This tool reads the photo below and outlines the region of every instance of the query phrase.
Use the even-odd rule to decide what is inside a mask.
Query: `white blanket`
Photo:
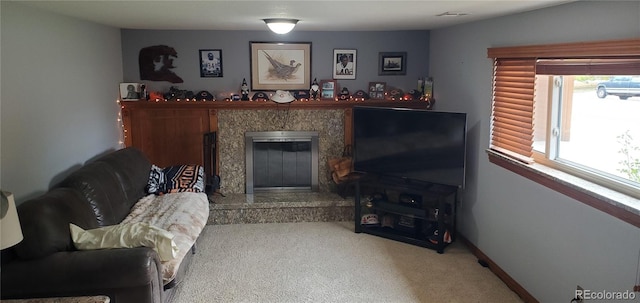
[[[130,213],[121,223],[145,222],[168,231],[174,235],[174,240],[179,249],[174,259],[162,262],[163,280],[165,285],[174,279],[182,261],[197,239],[207,222],[209,214],[209,203],[205,193],[179,192],[181,193],[172,193],[159,196],[153,195],[149,195],[139,200],[133,207]]]

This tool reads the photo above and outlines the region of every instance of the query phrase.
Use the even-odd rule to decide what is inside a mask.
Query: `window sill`
[[[531,164],[525,164],[512,159],[506,156],[491,150],[487,150],[488,157],[490,162],[563,194],[575,199],[633,225],[640,228],[640,200],[630,196],[617,192],[568,174],[537,163]]]

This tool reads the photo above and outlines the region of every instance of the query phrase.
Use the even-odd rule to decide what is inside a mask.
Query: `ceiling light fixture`
[[[438,14],[435,16],[442,17],[456,17],[469,15],[469,13],[459,12],[443,12],[445,13]]]
[[[268,19],[263,19],[263,20],[267,25],[272,32],[279,34],[285,34],[291,31],[295,26],[299,20],[295,19],[277,18],[272,18]]]

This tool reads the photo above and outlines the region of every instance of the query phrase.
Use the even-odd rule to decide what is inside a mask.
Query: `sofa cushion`
[[[159,194],[163,193],[165,185],[165,180],[164,176],[163,169],[155,165],[152,165],[149,174],[147,188],[147,193],[152,194]]]
[[[75,247],[79,250],[90,250],[101,249],[124,248],[147,247],[154,249],[158,254],[161,261],[168,261],[174,258],[178,250],[177,246],[173,240],[174,235],[167,231],[143,222],[121,224],[85,230],[71,223],[69,224],[72,238]]]
[[[129,213],[132,204],[128,203],[119,178],[112,167],[108,163],[96,161],[85,165],[70,175],[61,182],[59,187],[65,187],[72,188],[80,192],[86,201],[92,208],[100,226],[106,226],[120,223],[125,216]]]
[[[165,184],[163,192],[166,193],[189,192],[204,192],[204,170],[202,166],[198,165],[178,165],[176,166],[171,166],[163,169]]]
[[[111,167],[118,178],[126,199],[129,208],[139,200],[146,195],[145,187],[147,183],[148,174],[151,164],[145,155],[139,149],[132,147],[128,147],[113,152],[96,159],[95,161],[107,163]]]
[[[66,188],[55,188],[41,196],[24,202],[17,207],[24,239],[13,248],[17,257],[23,259],[34,259],[44,257],[57,252],[75,250],[69,234],[69,222],[84,228],[94,228],[98,226],[96,217],[79,192]]]

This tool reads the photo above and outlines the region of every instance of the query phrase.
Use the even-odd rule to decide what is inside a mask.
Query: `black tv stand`
[[[439,253],[443,253],[446,246],[454,241],[456,236],[456,208],[459,187],[410,179],[370,174],[365,174],[355,183],[355,232],[375,235],[436,250]]]

